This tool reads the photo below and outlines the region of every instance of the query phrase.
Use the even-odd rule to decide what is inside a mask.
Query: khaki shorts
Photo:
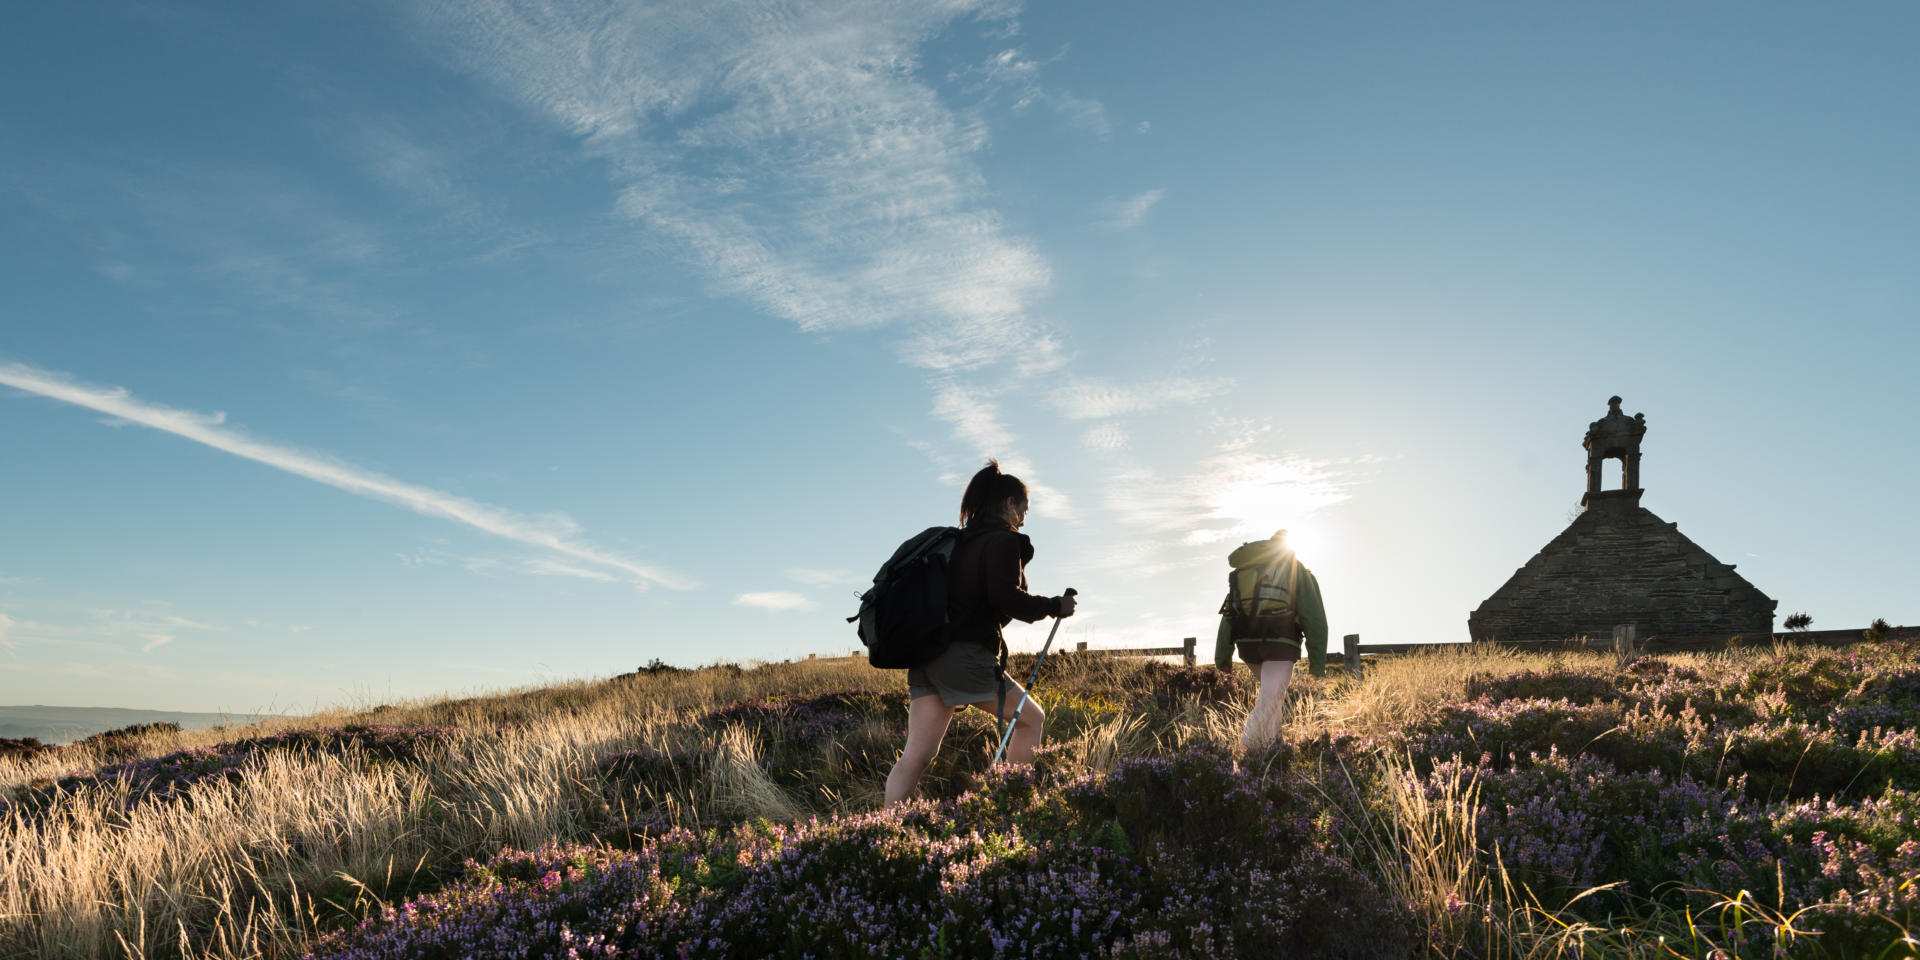
[[[1269,661],[1298,661],[1300,657],[1300,647],[1292,641],[1278,640],[1267,640],[1263,641],[1243,641],[1235,643],[1242,661],[1253,666]]]
[[[960,642],[951,645],[944,653],[922,666],[909,669],[907,675],[910,699],[938,694],[946,705],[956,707],[974,703],[997,702],[1001,688],[1000,681],[1004,675],[999,668],[997,655],[974,643]],[[1020,687],[1010,682],[1007,686],[1010,700],[1019,696]]]

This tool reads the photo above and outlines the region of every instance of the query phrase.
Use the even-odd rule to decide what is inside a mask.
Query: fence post
[[[1614,649],[1617,657],[1624,659],[1632,657],[1635,653],[1636,625],[1632,623],[1615,625],[1613,632]]]
[[[1191,637],[1183,638],[1183,657],[1185,666],[1192,667],[1196,665],[1196,654],[1197,638]]]
[[[1360,650],[1360,636],[1356,634],[1343,636],[1343,653],[1345,660],[1347,673],[1356,679],[1360,677],[1362,670]]]
[[[1077,652],[1083,652],[1088,649],[1088,645],[1087,641],[1079,641],[1075,648]]]

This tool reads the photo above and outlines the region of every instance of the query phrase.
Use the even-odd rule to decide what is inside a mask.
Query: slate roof
[[[1642,640],[1771,636],[1776,602],[1668,523],[1640,505],[1638,490],[1592,495],[1586,511],[1523,566],[1469,616],[1469,631],[1474,640],[1531,642],[1610,636],[1615,624],[1634,623]]]

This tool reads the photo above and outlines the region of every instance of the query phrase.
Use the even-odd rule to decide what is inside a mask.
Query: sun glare
[[[1323,560],[1334,552],[1337,543],[1328,533],[1326,525],[1317,518],[1304,518],[1290,524],[1283,523],[1276,525],[1276,529],[1288,529],[1287,543],[1300,557],[1302,562],[1310,564]]]
[[[1206,494],[1207,519],[1218,524],[1194,531],[1186,538],[1189,543],[1241,542],[1269,537],[1276,529],[1288,529],[1288,544],[1308,562],[1328,555],[1337,547],[1322,514],[1325,509],[1346,499],[1347,495],[1312,462],[1299,460],[1278,460],[1249,454],[1220,461],[1217,486]]]

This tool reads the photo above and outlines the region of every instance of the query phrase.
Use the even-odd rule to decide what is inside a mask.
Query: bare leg
[[[1243,745],[1251,749],[1269,742],[1280,735],[1284,718],[1286,694],[1294,667],[1294,661],[1265,661],[1256,667],[1259,685],[1256,703],[1248,718],[1242,739]]]
[[[1042,737],[1046,715],[1037,701],[1029,698],[1023,707],[1018,706],[1024,689],[1015,681],[1009,680],[1006,699],[1006,713],[997,717],[1002,723],[1018,709],[1018,715],[1005,757],[1008,763],[1031,764],[1034,751]],[[993,716],[999,702],[997,695],[994,700],[975,703],[971,705]]]
[[[936,694],[914,698],[910,702],[906,743],[901,756],[890,772],[886,782],[885,805],[892,806],[905,800],[915,792],[924,773],[936,755],[956,709],[949,706]]]

